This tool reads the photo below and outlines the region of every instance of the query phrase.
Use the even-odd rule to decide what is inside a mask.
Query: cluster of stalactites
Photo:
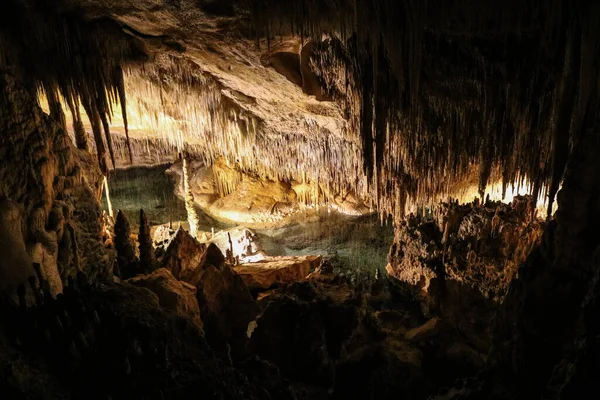
[[[206,165],[212,165],[223,157],[243,172],[273,181],[300,182],[304,174],[310,181],[318,181],[333,192],[346,191],[351,188],[357,193],[363,193],[365,182],[362,176],[362,154],[359,142],[339,132],[332,133],[313,121],[307,120],[292,132],[277,129],[257,118],[255,113],[223,94],[223,86],[189,59],[163,55],[157,57],[155,62],[140,68],[132,68],[126,71],[125,79],[129,100],[127,111],[131,126],[143,126],[145,135],[160,139],[184,152],[193,153]],[[222,197],[233,191],[239,182],[239,176],[215,176]]]
[[[240,185],[243,179],[243,173],[235,166],[230,166],[228,162],[223,160],[218,160],[213,164],[212,168],[215,186],[220,197],[224,197],[234,192]]]
[[[382,212],[400,214],[408,202],[426,203],[451,190],[459,182],[470,179],[476,170],[480,195],[484,195],[493,171],[499,171],[504,186],[523,184],[528,178],[535,198],[545,192],[551,206],[562,177],[570,147],[582,128],[588,103],[598,80],[599,31],[597,21],[600,16],[600,7],[583,2],[565,8],[563,1],[541,2],[535,0],[502,2],[484,1],[477,5],[470,1],[420,0],[395,1],[391,0],[292,0],[283,4],[274,0],[255,0],[252,14],[259,37],[292,34],[312,37],[319,43],[311,62],[321,80],[346,109],[350,126],[361,136],[364,170],[369,182],[368,190]],[[323,32],[333,39],[322,41]]]
[[[7,0],[0,22],[0,68],[6,68],[23,75],[30,84],[30,90],[34,95],[41,91],[45,94],[51,114],[66,129],[65,118],[61,103],[66,104],[71,112],[76,143],[79,148],[87,149],[88,145],[78,105],[83,106],[91,124],[100,167],[105,176],[109,170],[106,161],[107,149],[114,164],[114,154],[111,140],[110,125],[113,104],[121,104],[127,133],[126,102],[124,81],[121,63],[138,53],[134,44],[127,40],[116,24],[107,21],[85,22],[72,11],[59,12],[60,4],[54,4],[50,7],[36,0],[27,1]]]

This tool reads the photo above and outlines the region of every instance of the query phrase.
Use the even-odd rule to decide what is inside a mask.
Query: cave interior
[[[4,399],[438,399],[582,399],[600,392],[600,39],[600,1],[568,0],[4,0],[0,6],[0,289],[0,397]]]

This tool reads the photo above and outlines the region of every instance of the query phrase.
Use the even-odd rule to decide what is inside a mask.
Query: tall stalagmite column
[[[122,278],[126,279],[135,275],[136,271],[135,260],[135,251],[134,246],[130,238],[130,225],[126,217],[120,209],[117,213],[114,229],[115,233],[115,237],[114,242],[117,253],[117,262],[119,269]]]
[[[142,208],[140,211],[140,225],[138,237],[140,258],[140,270],[144,273],[149,273],[153,271],[156,265],[156,261],[154,253],[154,249],[150,232],[150,227],[146,216]]]
[[[105,175],[103,179],[103,184],[107,202],[109,216],[112,218],[114,217],[113,211],[112,204],[110,197],[108,182],[108,179]]]
[[[196,236],[199,220],[194,205],[194,200],[193,195],[191,189],[189,172],[187,160],[184,156],[183,161],[183,175],[184,187],[185,205],[188,217],[188,220],[190,228],[190,232],[192,236]]]

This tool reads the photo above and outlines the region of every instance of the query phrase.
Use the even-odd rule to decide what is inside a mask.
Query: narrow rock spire
[[[197,229],[199,221],[194,205],[194,199],[191,188],[190,181],[189,167],[187,161],[186,157],[183,157],[183,173],[185,204],[186,209],[190,228],[190,234],[195,237],[197,233]]]
[[[150,229],[146,215],[143,209],[140,209],[140,225],[138,237],[140,258],[140,271],[144,273],[152,272],[155,268],[156,262]]]

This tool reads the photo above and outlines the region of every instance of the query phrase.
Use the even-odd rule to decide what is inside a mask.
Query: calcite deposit
[[[51,398],[392,399],[568,399],[589,397],[598,392],[598,313],[600,234],[600,3],[591,1],[485,0],[287,0],[4,0],[0,8],[0,398]],[[288,249],[306,248],[312,238],[299,233],[308,208],[357,215],[377,213],[382,223],[392,222],[395,232],[386,270],[360,268],[373,253],[352,253],[354,270],[339,268],[340,257],[304,258],[270,259],[253,228],[277,229],[294,221],[288,232],[272,234]],[[151,236],[148,206],[133,219],[111,207],[109,188],[118,168],[170,163],[185,207],[175,226],[164,225]],[[372,250],[382,243],[357,221],[351,230],[329,226],[315,235],[333,242],[357,234]],[[213,232],[201,210],[223,221],[243,223],[243,227]],[[98,200],[105,197],[108,209],[102,211]]]

